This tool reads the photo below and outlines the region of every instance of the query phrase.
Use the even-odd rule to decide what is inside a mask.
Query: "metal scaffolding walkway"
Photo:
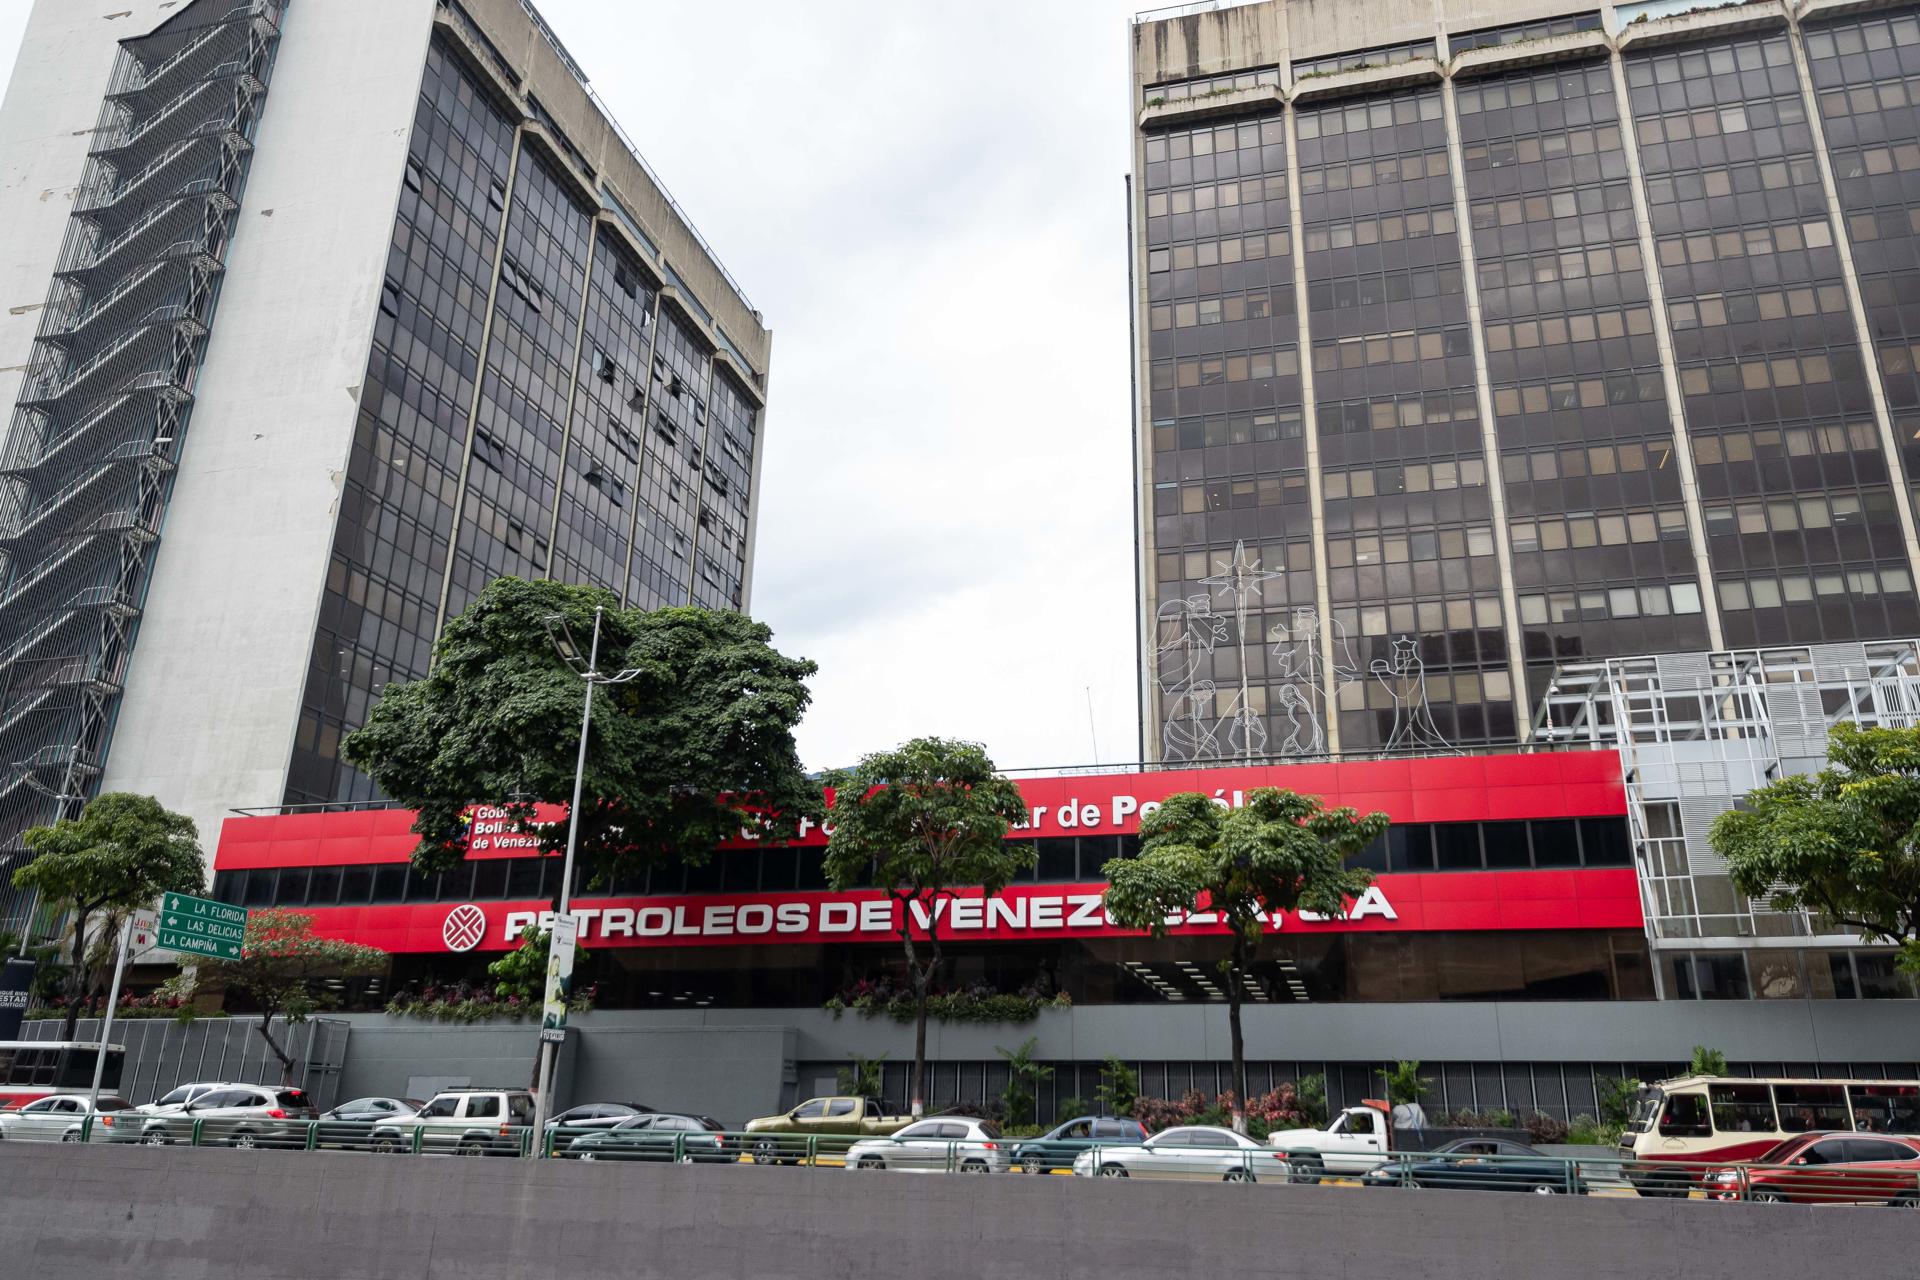
[[[25,830],[75,813],[97,783],[194,396],[194,389],[287,0],[197,0],[149,35],[124,41],[109,84],[23,384],[0,453],[0,866],[18,865]]]

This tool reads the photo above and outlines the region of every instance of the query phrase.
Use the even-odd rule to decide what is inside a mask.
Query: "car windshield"
[[[123,1098],[111,1096],[99,1098],[96,1108],[101,1112],[107,1112],[122,1111],[132,1109],[134,1104]]]
[[[979,1122],[978,1128],[981,1134],[990,1139],[998,1139],[1002,1137],[1002,1131],[996,1122],[989,1120]]]
[[[640,1115],[627,1118],[614,1126],[616,1129],[627,1130],[646,1129],[654,1123],[654,1117],[650,1115]]]
[[[1659,1113],[1665,1098],[1664,1092],[1656,1088],[1649,1088],[1635,1098],[1626,1128],[1629,1132],[1642,1133],[1648,1130]]]
[[[191,1086],[182,1086],[171,1091],[159,1099],[154,1105],[177,1105],[185,1102],[191,1095],[192,1090]]]

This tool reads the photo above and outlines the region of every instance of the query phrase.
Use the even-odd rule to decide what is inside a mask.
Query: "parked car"
[[[1023,1140],[1013,1145],[1010,1158],[1014,1166],[1030,1174],[1044,1174],[1058,1170],[1069,1171],[1079,1153],[1097,1145],[1116,1143],[1138,1145],[1147,1139],[1146,1129],[1137,1120],[1108,1116],[1083,1116],[1063,1123],[1040,1137]]]
[[[1011,1167],[1010,1151],[994,1121],[962,1116],[944,1116],[910,1124],[889,1136],[861,1139],[845,1152],[845,1166],[849,1171],[894,1170],[921,1172],[1002,1173]]]
[[[137,1110],[145,1114],[176,1114],[181,1111],[191,1102],[215,1090],[242,1087],[247,1082],[207,1081],[182,1084],[152,1102],[140,1105]]]
[[[1457,1138],[1420,1157],[1411,1156],[1376,1167],[1363,1176],[1363,1186],[1377,1186],[1529,1192],[1543,1195],[1588,1192],[1576,1166],[1521,1143],[1500,1138]]]
[[[1229,1129],[1210,1126],[1182,1126],[1157,1132],[1141,1144],[1088,1148],[1074,1158],[1073,1173],[1079,1176],[1126,1177],[1211,1180],[1233,1182],[1289,1180],[1293,1171],[1286,1156]]]
[[[556,1154],[562,1151],[585,1130],[611,1129],[636,1116],[654,1113],[656,1109],[642,1104],[627,1102],[598,1102],[578,1105],[560,1113],[547,1121],[547,1131],[552,1137],[552,1150]]]
[[[1920,1139],[1892,1134],[1815,1132],[1789,1138],[1760,1155],[1751,1166],[1714,1169],[1702,1181],[1709,1198],[1764,1203],[1868,1203],[1920,1209]]]
[[[688,1163],[733,1162],[739,1157],[735,1145],[722,1134],[724,1127],[710,1117],[650,1112],[626,1117],[609,1127],[580,1134],[563,1150],[556,1148],[556,1154],[583,1160],[611,1159],[661,1161],[679,1160]]]
[[[811,1098],[782,1115],[751,1119],[744,1128],[752,1136],[748,1145],[756,1163],[797,1163],[808,1154],[808,1138],[856,1138],[892,1135],[915,1121],[913,1116],[889,1114],[876,1099],[852,1096]],[[824,1150],[837,1153],[848,1145],[844,1141],[826,1143]]]
[[[1386,1164],[1395,1147],[1390,1107],[1384,1102],[1369,1099],[1359,1106],[1344,1109],[1322,1129],[1288,1129],[1271,1132],[1266,1143],[1282,1151],[1294,1170],[1296,1182],[1318,1183],[1322,1174],[1359,1175]]]
[[[175,1113],[148,1115],[137,1128],[124,1135],[116,1124],[113,1140],[135,1140],[153,1145],[192,1141],[198,1125],[198,1141],[204,1145],[221,1144],[245,1148],[260,1146],[305,1146],[307,1139],[306,1122],[318,1117],[305,1091],[287,1086],[242,1085],[225,1087],[202,1093]]]
[[[375,1152],[392,1153],[411,1151],[417,1135],[422,1152],[475,1156],[520,1154],[534,1123],[534,1099],[528,1090],[472,1087],[442,1090],[412,1117],[400,1122],[376,1124],[370,1142]]]
[[[410,1119],[426,1104],[416,1099],[377,1096],[354,1099],[341,1104],[320,1115],[316,1136],[316,1145],[357,1149],[368,1149],[374,1125],[380,1122]]]
[[[0,1112],[0,1139],[15,1140],[79,1142],[86,1136],[86,1120],[89,1115],[94,1115],[94,1140],[106,1141],[116,1123],[138,1118],[139,1114],[127,1099],[109,1095],[100,1095],[96,1108],[90,1108],[86,1094],[55,1094],[26,1103],[16,1109]]]

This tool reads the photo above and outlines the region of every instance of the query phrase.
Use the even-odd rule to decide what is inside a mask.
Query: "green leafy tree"
[[[996,1046],[995,1051],[1009,1066],[1009,1078],[1002,1095],[1004,1119],[1008,1125],[1022,1126],[1034,1124],[1040,1087],[1054,1075],[1054,1069],[1036,1062],[1033,1056],[1038,1044],[1037,1037],[1030,1037],[1016,1051]]]
[[[941,965],[941,915],[958,890],[978,886],[989,899],[999,894],[1020,871],[1033,867],[1037,855],[1031,843],[1009,843],[1005,838],[1015,823],[1026,822],[1029,811],[1016,784],[999,775],[983,747],[973,743],[928,737],[864,757],[854,768],[827,775],[835,794],[824,874],[834,890],[871,885],[884,890],[892,902],[915,1002],[915,1045],[911,1102],[916,1115],[923,1107],[928,990]]]
[[[1849,722],[1835,725],[1828,746],[1829,766],[1815,774],[1789,776],[1750,792],[1742,808],[1721,815],[1710,830],[1710,844],[1726,862],[1734,888],[1751,898],[1768,898],[1777,910],[1805,909],[1840,926],[1857,930],[1866,938],[1902,946],[1904,967],[1920,973],[1920,729],[1861,728]]]
[[[1216,913],[1229,930],[1230,954],[1220,965],[1229,1006],[1235,1129],[1245,1130],[1244,1100],[1247,1096],[1242,1015],[1244,976],[1272,914],[1304,909],[1335,916],[1371,883],[1371,873],[1345,863],[1389,827],[1385,813],[1362,816],[1350,808],[1326,809],[1318,799],[1275,788],[1259,788],[1248,794],[1244,808],[1225,809],[1197,791],[1175,794],[1140,822],[1140,856],[1107,862],[1107,910],[1121,924],[1165,937],[1168,919],[1203,910]]]
[[[282,1067],[282,1083],[292,1085],[296,1062],[272,1031],[272,1020],[281,1016],[289,1027],[303,1023],[331,1001],[316,987],[320,980],[376,973],[386,967],[387,953],[378,948],[314,935],[311,916],[285,909],[252,909],[247,917],[239,960],[197,959],[194,968],[170,989],[189,1003],[210,989],[243,994],[251,1000],[259,1016],[258,1033]],[[183,1018],[192,1019],[190,1003],[183,1005]]]
[[[1722,1052],[1704,1045],[1694,1045],[1689,1066],[1689,1074],[1697,1076],[1722,1077],[1729,1075],[1727,1059]]]
[[[1627,1124],[1644,1084],[1639,1079],[1627,1077],[1600,1077],[1595,1080],[1601,1124],[1618,1128]]]
[[[836,1072],[837,1087],[841,1094],[880,1100],[884,1095],[884,1064],[887,1054],[883,1053],[872,1059],[850,1055],[849,1065],[841,1067]]]
[[[200,892],[203,882],[203,861],[195,824],[186,816],[169,811],[151,796],[113,791],[94,798],[78,816],[24,832],[23,840],[35,857],[12,876],[16,888],[38,891],[42,906],[66,911],[71,923],[71,949],[65,984],[69,1001],[60,1039],[72,1040],[82,1004],[95,991],[100,969],[89,935],[94,915],[104,911],[119,919],[170,891]]]
[[[1430,1078],[1420,1075],[1421,1063],[1417,1060],[1400,1060],[1386,1074],[1387,1100],[1393,1105],[1416,1104],[1431,1093]]]
[[[1302,1076],[1298,1083],[1297,1092],[1300,1108],[1312,1127],[1323,1127],[1328,1121],[1328,1108],[1326,1078],[1322,1072]]]
[[[517,998],[524,1001],[541,1002],[545,999],[546,981],[550,950],[550,930],[528,928],[522,933],[520,945],[487,965],[487,973],[496,980],[495,994],[499,999]],[[576,971],[584,966],[589,957],[589,952],[576,946],[574,957]]]
[[[1139,1095],[1139,1076],[1133,1069],[1117,1057],[1109,1056],[1102,1065],[1095,1087],[1095,1103],[1101,1115],[1129,1117],[1134,1114]]]
[[[512,829],[532,837],[547,854],[565,849],[568,823],[536,823],[535,805],[571,803],[583,694],[582,681],[554,650],[547,620],[563,618],[585,661],[596,607],[602,607],[598,670],[638,672],[630,682],[596,687],[583,782],[578,854],[596,884],[623,872],[668,862],[704,865],[719,841],[757,823],[768,838],[792,838],[801,819],[821,816],[820,791],[800,765],[791,733],[809,704],[805,682],[817,668],[773,649],[770,629],[738,613],[690,608],[623,610],[612,593],[596,588],[501,577],[442,633],[429,676],[388,686],[361,729],[346,737],[342,753],[393,798],[417,810],[415,864],[427,871],[457,866],[468,850],[466,815],[476,804],[500,804]]]

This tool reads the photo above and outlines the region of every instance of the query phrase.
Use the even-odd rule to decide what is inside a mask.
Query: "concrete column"
[[[444,629],[464,505],[469,483],[478,410],[484,391],[487,361],[495,318],[508,229],[515,205],[517,174],[524,145],[524,127],[517,127],[506,180],[506,189],[491,269],[485,316],[477,358],[474,389],[467,415],[467,428],[455,498],[452,507],[446,564],[439,594],[434,637],[436,644]]]
[[[1797,78],[1812,137],[1815,157],[1841,268],[1841,276],[1862,357],[1864,372],[1891,482],[1900,492],[1894,505],[1900,521],[1910,571],[1920,580],[1920,539],[1916,535],[1912,488],[1905,473],[1899,443],[1894,428],[1853,258],[1845,213],[1839,198],[1827,141],[1805,49],[1802,29],[1797,18],[1790,21],[1788,35]]]
[[[1621,54],[1616,47],[1609,53],[1608,64],[1613,81],[1637,233],[1673,437],[1675,463],[1680,480],[1689,537],[1699,583],[1710,648],[1717,651],[1726,647],[1704,530],[1704,521],[1695,464],[1688,434],[1669,319],[1645,190],[1645,181]]]
[[[1487,360],[1475,256],[1454,85],[1449,75],[1441,89],[1456,224],[1480,418],[1482,447],[1487,475],[1505,631],[1509,653],[1508,663],[1517,737],[1522,741],[1530,740],[1532,720],[1518,615],[1504,484]]]
[[[1287,176],[1302,404],[1302,418],[1311,520],[1311,535],[1319,628],[1324,728],[1328,753],[1340,752],[1337,688],[1332,667],[1333,652],[1323,489],[1316,414],[1308,284],[1305,261],[1304,220],[1302,211],[1296,111],[1290,105],[1286,113]]]

